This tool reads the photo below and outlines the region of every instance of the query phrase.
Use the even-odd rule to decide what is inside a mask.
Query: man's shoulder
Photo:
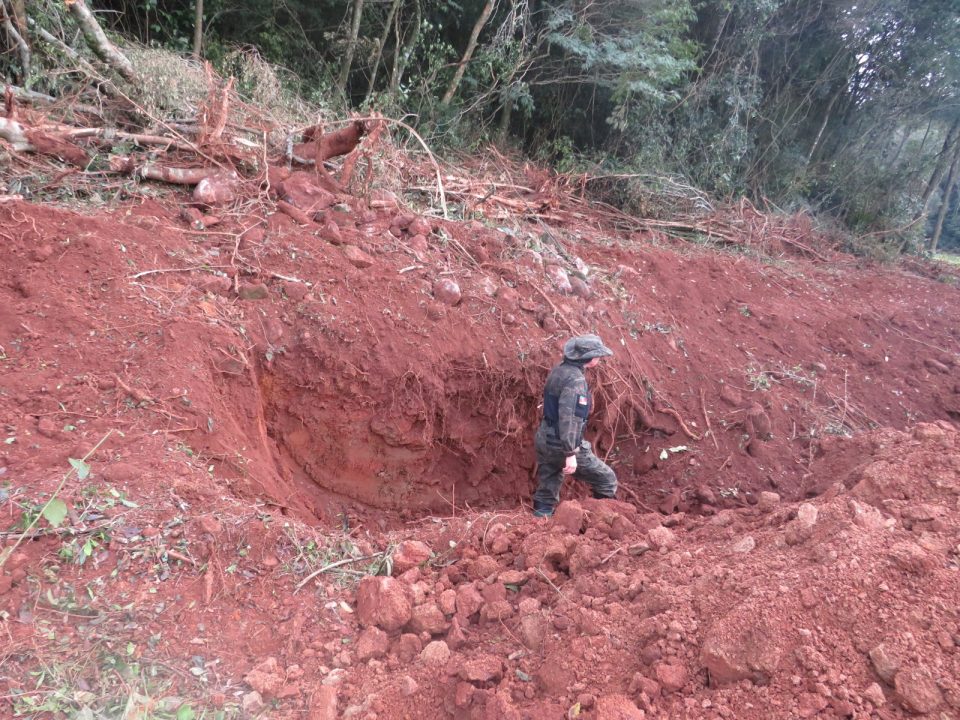
[[[566,385],[570,383],[585,383],[585,376],[581,369],[568,363],[561,363],[554,367],[550,374],[551,378]]]

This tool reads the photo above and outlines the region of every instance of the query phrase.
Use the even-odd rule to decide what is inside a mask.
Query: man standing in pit
[[[559,501],[560,489],[565,475],[569,475],[590,485],[594,498],[615,498],[618,480],[612,469],[594,455],[590,444],[583,436],[592,403],[585,375],[585,369],[597,366],[603,357],[612,356],[613,352],[605,346],[597,335],[588,334],[572,338],[565,343],[563,350],[563,361],[550,372],[544,390],[543,419],[534,438],[538,464],[538,486],[534,496],[534,517],[550,517]]]

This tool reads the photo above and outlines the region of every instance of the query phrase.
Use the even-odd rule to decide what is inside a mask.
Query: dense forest
[[[808,210],[826,222],[896,251],[960,247],[960,0],[460,0],[111,0],[90,4],[98,23],[122,46],[154,47],[204,58],[227,75],[241,50],[288,70],[284,81],[303,97],[339,112],[376,110],[414,125],[435,146],[469,150],[487,143],[512,146],[564,172],[590,173],[593,190],[637,212],[668,214],[677,193],[711,202],[746,198],[769,212]],[[6,81],[31,90],[56,95],[69,73],[43,71],[65,65],[64,53],[83,45],[82,0],[0,0],[4,30],[0,32],[0,70]]]

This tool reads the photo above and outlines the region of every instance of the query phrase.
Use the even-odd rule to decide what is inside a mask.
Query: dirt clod
[[[362,578],[357,590],[357,615],[360,622],[367,626],[376,626],[388,632],[399,630],[410,621],[413,611],[407,586],[395,579],[388,577],[367,577]]]
[[[415,567],[417,567],[429,561],[433,554],[431,548],[423,542],[417,541],[404,541],[399,544],[392,558],[394,576],[398,576]]]
[[[943,704],[943,696],[937,684],[931,674],[926,668],[918,667],[911,667],[897,672],[895,679],[895,688],[898,695],[905,708],[915,713],[920,714],[933,712]]]

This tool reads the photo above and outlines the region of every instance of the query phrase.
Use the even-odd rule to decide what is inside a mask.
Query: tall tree
[[[19,4],[14,0],[8,5],[7,0],[0,0],[0,20],[6,33],[9,43],[16,48],[19,58],[21,74],[21,83],[28,84],[30,80],[32,61],[32,52],[27,39],[26,26],[24,19],[22,0]]]
[[[364,100],[364,104],[368,102],[375,91],[378,73],[383,54],[383,51],[388,39],[393,25],[394,19],[403,0],[392,0],[388,13],[385,20],[382,33],[377,43],[373,58],[371,64],[371,74],[367,93]]]
[[[344,93],[352,66],[358,40],[364,4],[364,0],[353,0],[351,12],[351,19],[346,48],[337,81],[337,87]]]
[[[913,217],[913,221],[918,221],[926,214],[929,200],[937,186],[941,182],[944,173],[956,146],[960,143],[960,115],[958,115],[945,135],[943,145],[934,165],[927,183],[920,197],[917,211]]]
[[[203,20],[204,4],[203,0],[195,0],[194,28],[193,43],[193,55],[199,59],[202,55],[203,27]]]
[[[947,212],[951,204],[951,199],[957,184],[958,164],[960,161],[960,146],[954,152],[954,156],[948,173],[944,191],[937,217],[934,229],[929,246],[929,251],[934,254],[937,250]]]
[[[395,24],[396,39],[394,59],[389,86],[390,93],[396,93],[399,88],[408,65],[412,57],[421,34],[422,14],[421,0],[413,0],[414,10],[414,16],[406,35],[401,41],[400,23],[398,14]]]
[[[495,0],[486,0],[479,16],[473,26],[464,52],[441,100],[441,105],[449,105],[455,95],[469,63],[475,52],[480,34],[490,17],[496,4]]]

